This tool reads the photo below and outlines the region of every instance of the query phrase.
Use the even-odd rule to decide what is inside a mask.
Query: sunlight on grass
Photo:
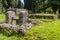
[[[36,39],[39,40],[39,39],[44,40],[60,40],[60,20],[56,20],[58,21],[49,22],[45,22],[39,23],[38,24],[33,26],[27,33],[27,34],[32,36],[29,37],[31,37],[33,36],[31,35],[35,36]]]
[[[5,19],[5,15],[4,14],[0,14],[0,20],[4,20]]]
[[[33,25],[31,29],[27,30],[27,33],[26,31],[25,36],[19,36],[22,34],[18,35],[20,34],[17,34],[10,36],[6,36],[10,34],[12,33],[10,32],[5,32],[7,35],[6,34],[5,36],[3,31],[2,34],[0,31],[0,40],[60,40],[60,20],[54,20],[56,21],[44,22],[38,22],[37,24]],[[4,14],[0,14],[0,20],[4,20],[5,19],[5,15]],[[14,34],[14,33],[13,32],[13,34]]]

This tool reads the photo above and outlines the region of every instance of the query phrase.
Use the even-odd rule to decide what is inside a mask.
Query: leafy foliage
[[[10,7],[14,7],[12,8],[18,7],[18,0],[2,0],[2,4],[5,9],[9,8]]]
[[[50,7],[52,7],[53,12],[56,13],[57,9],[59,9],[59,4],[60,6],[59,0],[25,0],[25,8],[31,10],[36,13],[37,11],[38,13],[42,11],[43,12],[47,12],[45,10]]]
[[[60,4],[59,0],[24,0],[24,5],[25,3],[24,8],[25,8],[32,11],[32,12],[37,13],[44,12],[45,14],[47,7],[48,9],[50,6],[55,14],[58,8],[60,10]],[[6,9],[10,7],[17,8],[23,8],[23,4],[19,1],[21,0],[1,0],[3,7]],[[60,11],[58,12],[60,13]]]

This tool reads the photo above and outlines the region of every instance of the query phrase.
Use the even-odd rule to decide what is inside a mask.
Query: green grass
[[[50,22],[45,22],[39,23],[36,25],[35,25],[29,30],[28,34],[32,35],[34,35],[29,37],[32,37],[34,36],[34,40],[35,40],[36,37],[37,40],[41,39],[42,40],[60,40],[60,20],[56,20],[58,21]],[[29,33],[30,31],[31,33],[32,34]],[[30,39],[32,40],[32,38]]]
[[[5,15],[4,14],[0,14],[0,20],[5,20]]]
[[[12,33],[14,34],[10,36],[6,36],[9,35],[13,32],[9,31],[4,31],[0,32],[0,40],[60,40],[60,20],[54,20],[56,21],[48,22],[40,22],[42,23],[38,22],[37,24],[33,25],[31,29],[27,30],[27,33],[26,31],[25,36],[21,36],[21,34],[17,33]],[[0,15],[1,20],[2,19],[5,19],[3,15],[4,14]],[[0,31],[1,31],[1,30],[0,29]]]

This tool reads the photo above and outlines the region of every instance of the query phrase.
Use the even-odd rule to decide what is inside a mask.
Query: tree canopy
[[[6,7],[6,9],[10,7],[15,7],[13,8],[18,7],[19,1],[20,0],[2,0],[2,4],[5,9]],[[19,6],[20,6],[20,5],[19,4]]]
[[[57,9],[59,9],[60,10],[59,6],[60,6],[59,0],[25,0],[25,8],[29,10],[31,10],[35,12],[39,12],[44,11],[44,13],[46,9],[50,7],[51,7],[54,12],[56,13]]]
[[[24,5],[25,3],[24,8],[30,10],[31,10],[31,11],[36,13],[36,12],[40,13],[41,12],[46,12],[46,9],[50,7],[51,7],[54,13],[56,13],[57,9],[59,10],[59,14],[60,12],[60,4],[59,0],[24,0]],[[1,2],[4,8],[6,9],[10,7],[17,8],[22,8],[23,6],[23,5],[20,0],[1,0]]]

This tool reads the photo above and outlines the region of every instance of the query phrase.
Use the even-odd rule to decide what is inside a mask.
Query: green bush
[[[51,8],[47,8],[46,11],[48,13],[53,13],[53,10]]]

